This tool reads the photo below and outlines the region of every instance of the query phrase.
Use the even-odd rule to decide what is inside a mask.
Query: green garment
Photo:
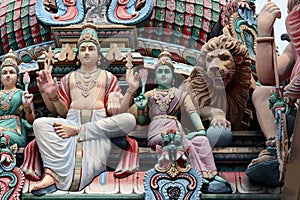
[[[19,89],[15,89],[8,92],[0,91],[0,96],[1,94],[0,101],[0,134],[1,132],[5,135],[9,135],[10,137],[10,145],[17,143],[18,147],[25,147],[27,138],[26,128],[32,128],[32,127],[26,120],[22,119],[19,117],[21,113],[20,109],[19,108],[22,104],[22,97],[23,91]]]

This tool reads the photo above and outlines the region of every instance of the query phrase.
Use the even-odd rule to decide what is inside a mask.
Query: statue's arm
[[[183,103],[184,107],[197,131],[203,131],[205,130],[200,116],[197,111],[194,105],[190,96],[191,95],[186,95],[186,96]],[[205,135],[205,132],[204,133]]]
[[[258,16],[257,24],[258,30],[258,36],[256,41],[257,45],[256,49],[256,67],[258,78],[261,83],[265,85],[275,85],[274,62],[273,63],[274,58],[273,49],[273,40],[274,42],[273,33],[273,29],[274,23],[276,19],[281,17],[281,12],[279,7],[273,2],[267,2],[264,6]],[[281,82],[289,78],[294,64],[294,59],[293,57],[291,45],[289,44],[284,51],[281,56],[276,56],[278,67],[278,73],[280,82]]]

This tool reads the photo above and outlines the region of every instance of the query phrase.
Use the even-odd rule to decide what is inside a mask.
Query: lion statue
[[[195,105],[203,120],[209,119],[212,126],[223,126],[228,127],[234,130],[238,129],[244,113],[249,96],[249,92],[251,76],[250,60],[247,48],[238,40],[228,35],[223,35],[210,39],[202,48],[200,54],[200,59],[188,78],[184,81],[180,87],[191,95]]]

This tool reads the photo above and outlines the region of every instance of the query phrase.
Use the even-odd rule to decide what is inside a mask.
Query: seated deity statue
[[[163,141],[161,133],[171,128],[179,132],[184,133],[179,117],[182,108],[187,113],[191,120],[197,131],[182,135],[182,145],[188,148],[190,166],[202,173],[204,185],[203,190],[204,193],[231,193],[232,191],[230,185],[226,180],[219,176],[214,160],[213,154],[200,117],[191,99],[190,95],[182,90],[172,86],[175,78],[174,69],[171,58],[171,54],[164,50],[159,56],[159,61],[155,66],[155,76],[156,86],[153,90],[142,93],[134,99],[135,103],[130,109],[130,112],[136,116],[138,124],[143,126],[149,124],[147,138],[148,142],[148,146],[155,148],[161,148],[163,145]]]
[[[27,133],[26,129],[32,128],[32,124],[35,118],[33,108],[33,94],[29,94],[29,92],[18,88],[17,87],[20,76],[18,65],[18,60],[16,55],[11,51],[5,55],[2,63],[0,68],[1,78],[0,103],[0,134],[5,136],[9,136],[10,146],[15,144],[19,147],[25,147],[27,140]]]
[[[266,2],[258,16],[257,25],[258,29],[256,61],[256,67],[257,73],[261,86],[256,88],[252,96],[252,100],[256,110],[257,119],[266,139],[266,149],[260,152],[259,156],[250,163],[246,172],[249,178],[259,184],[273,187],[282,186],[285,169],[290,143],[289,138],[293,134],[297,108],[294,103],[295,99],[299,99],[299,69],[299,29],[297,26],[299,23],[299,2],[294,0],[289,0],[287,4],[288,6],[288,15],[286,19],[286,28],[290,41],[283,51],[280,55],[274,54],[274,37],[272,34],[273,27],[276,19],[281,17],[281,8],[274,2]],[[281,90],[280,85],[284,85],[286,80],[291,82]],[[286,120],[282,120],[284,115]],[[277,74],[274,69],[277,69]],[[273,66],[277,63],[276,67]]]
[[[58,114],[61,118],[56,118],[44,117],[36,119],[33,124],[36,141],[35,148],[37,145],[41,158],[43,171],[42,178],[33,188],[31,192],[35,195],[42,195],[56,191],[56,190],[79,191],[89,184],[95,177],[106,170],[106,164],[112,148],[112,139],[120,137],[127,137],[129,143],[134,141],[131,140],[126,135],[136,127],[136,121],[133,115],[127,112],[131,101],[135,92],[139,85],[139,75],[128,68],[126,74],[126,80],[128,84],[128,90],[123,96],[117,78],[109,72],[98,67],[101,58],[99,42],[95,26],[88,24],[83,27],[82,32],[77,44],[78,49],[78,53],[77,57],[80,62],[80,66],[78,70],[73,71],[63,77],[58,86],[56,78],[53,78],[51,74],[52,66],[45,63],[45,69],[40,71],[38,74],[37,82],[44,101],[48,109],[53,113]],[[118,164],[121,168],[117,167],[115,175],[121,177],[135,172],[138,168],[138,159],[127,160]],[[26,171],[26,166],[29,162],[25,160],[22,170]],[[133,153],[131,150],[126,153]]]

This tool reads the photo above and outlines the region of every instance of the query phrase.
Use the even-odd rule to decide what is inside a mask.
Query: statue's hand
[[[111,92],[108,97],[107,110],[110,113],[115,114],[119,113],[120,108],[121,106],[121,102],[123,98],[123,95],[121,93],[117,92]]]
[[[28,91],[24,91],[22,97],[22,103],[24,106],[25,107],[30,107],[31,104],[33,100],[33,94],[29,94],[29,93]]]
[[[143,94],[141,93],[138,97],[134,98],[135,105],[136,105],[138,110],[144,110],[148,102],[148,98]]]
[[[213,116],[213,117],[210,124],[215,127],[215,126],[219,127],[223,126],[226,127],[231,128],[231,123],[224,117],[226,116],[220,115],[215,115],[217,116]]]
[[[281,18],[281,12],[279,7],[273,2],[267,2],[263,7],[261,11],[258,16],[257,23],[258,21],[258,27],[259,35],[262,36],[271,36],[272,31],[274,23],[276,18]]]
[[[50,70],[42,70],[37,73],[38,77],[37,78],[37,84],[40,90],[44,91],[47,95],[50,98],[54,98],[57,94],[58,88],[56,76],[53,80]]]
[[[137,90],[139,86],[140,80],[139,74],[136,71],[135,74],[132,68],[126,70],[126,81],[128,85],[128,87],[131,91],[135,91]]]

